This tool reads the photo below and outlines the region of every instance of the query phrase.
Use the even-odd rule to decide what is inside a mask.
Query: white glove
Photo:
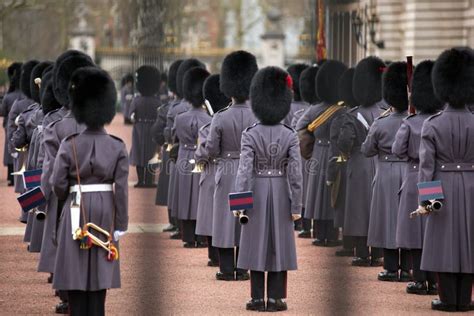
[[[17,159],[19,154],[16,152],[12,153],[11,152],[11,157],[14,157],[12,158]]]
[[[326,185],[328,186],[332,186],[333,185],[333,181],[326,181]]]
[[[127,233],[126,231],[122,231],[116,230],[113,235],[114,235],[114,241],[116,241],[116,242],[120,240],[120,238],[126,234]]]
[[[135,123],[135,113],[132,113],[130,117],[130,120],[133,122],[131,123]]]
[[[19,115],[15,118],[14,122],[16,126],[19,126],[19,120],[20,116]]]
[[[232,211],[232,212],[234,216],[235,217],[239,217],[240,213],[240,211]]]

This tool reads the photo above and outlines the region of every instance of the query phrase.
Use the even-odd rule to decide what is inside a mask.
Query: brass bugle
[[[26,168],[25,164],[23,164],[21,169],[15,172],[12,172],[11,175],[23,175],[26,169]]]
[[[173,145],[169,143],[167,146],[166,151],[166,152],[170,152],[173,146]]]
[[[195,159],[190,159],[189,162],[190,164],[194,164],[194,167],[192,171],[190,172],[193,173],[202,173],[203,169],[202,164],[198,163]]]
[[[88,235],[91,240],[92,240],[94,244],[101,247],[107,251],[110,251],[109,247],[110,243],[110,236],[109,232],[108,232],[97,225],[93,223],[88,223],[87,222],[86,227],[91,228],[103,234],[107,237],[108,241],[102,241],[101,239],[94,235],[89,231]]]
[[[43,221],[46,217],[46,213],[44,211],[36,210],[34,214],[35,214],[37,220],[39,221]]]
[[[429,204],[425,206],[421,206],[416,210],[410,213],[410,218],[413,218],[417,216],[425,215],[429,214],[433,212],[438,212],[443,207],[443,203],[441,201],[435,200],[431,200]]]
[[[249,218],[244,212],[240,212],[239,217],[239,223],[242,225],[244,225],[248,223],[249,219]]]

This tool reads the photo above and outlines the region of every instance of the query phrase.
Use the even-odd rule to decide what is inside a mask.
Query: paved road
[[[154,206],[155,189],[136,189],[130,187],[130,232],[121,243],[121,257],[122,288],[108,291],[106,307],[108,315],[228,315],[251,314],[245,310],[244,304],[249,298],[249,282],[219,282],[214,279],[216,268],[207,267],[206,249],[184,249],[181,243],[169,239],[167,234],[161,232],[166,220],[166,209]],[[289,273],[288,298],[289,311],[281,314],[296,315],[406,315],[435,314],[429,309],[432,297],[408,295],[404,293],[405,284],[377,282],[376,277],[379,268],[350,268],[350,259],[334,257],[335,248],[322,248],[311,246],[310,240],[297,240],[299,271]],[[6,186],[5,168],[0,166],[0,211],[2,215],[0,222],[0,315],[50,315],[57,301],[50,286],[46,282],[47,275],[35,272],[39,254],[28,253],[22,241],[24,226],[18,222],[19,209],[12,189]],[[130,147],[131,127],[122,125],[122,118],[118,116],[111,126],[107,128],[109,132],[122,138]],[[136,174],[131,167],[130,186],[136,181]],[[1,129],[0,140],[4,139]]]

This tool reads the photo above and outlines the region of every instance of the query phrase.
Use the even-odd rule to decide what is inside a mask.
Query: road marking
[[[164,228],[168,226],[167,224],[155,224],[137,223],[129,224],[128,233],[132,234],[139,233],[162,233]],[[24,235],[26,225],[22,226],[0,226],[0,236],[15,236]]]

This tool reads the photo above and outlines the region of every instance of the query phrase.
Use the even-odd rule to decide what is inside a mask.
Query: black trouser
[[[343,249],[348,250],[353,250],[355,246],[354,244],[354,240],[352,236],[347,236],[343,235],[342,239],[342,243]]]
[[[105,306],[106,290],[92,291],[83,291],[74,290],[68,291],[69,301],[69,308],[71,316],[85,316],[83,315],[92,316],[98,316],[105,315]]]
[[[211,261],[213,263],[219,263],[219,255],[218,248],[212,246],[212,238],[211,236],[207,236],[208,248],[208,257]]]
[[[370,255],[369,247],[367,245],[367,236],[353,236],[352,238],[354,243],[355,249],[355,256],[357,257],[364,258],[368,258]]]
[[[316,231],[315,238],[320,240],[323,241],[325,240],[330,241],[334,241],[338,240],[338,237],[339,229],[334,227],[334,223],[333,220],[315,220],[314,222],[315,226],[314,228]]]
[[[412,260],[412,264],[413,276],[414,280],[418,282],[426,282],[426,281],[430,284],[435,284],[436,282],[436,277],[435,273],[427,271],[422,271],[420,268],[421,265],[422,249],[411,249],[410,251]]]
[[[274,299],[282,299],[287,297],[287,271],[282,271],[280,272],[267,272],[267,297]],[[265,295],[265,272],[257,271],[250,271],[251,291],[251,299],[264,299]]]
[[[400,269],[403,271],[409,271],[411,267],[410,262],[410,258],[409,251],[405,249],[389,249],[383,248],[384,262],[384,269],[390,272],[395,272]]]
[[[14,184],[14,176],[12,174],[14,171],[13,164],[8,164],[7,167],[7,178],[8,184]]]
[[[149,167],[144,167],[144,182],[146,186],[150,186],[155,185],[154,180],[154,171]]]
[[[196,226],[196,220],[181,220],[182,232],[182,241],[185,242],[189,243],[196,242],[205,242],[206,238],[202,236],[199,236],[195,234]]]
[[[453,273],[446,273],[437,273],[438,281],[438,289],[440,300],[444,303],[451,305],[463,306],[467,306],[471,303],[471,299],[473,282],[473,274]]]
[[[236,269],[239,251],[239,247],[232,248],[216,248],[218,249],[219,257],[219,262],[220,272],[225,273],[233,273],[235,269],[239,275],[240,274],[246,272],[246,270],[240,269]]]
[[[144,170],[145,168],[140,166],[136,166],[136,170],[137,174],[138,182],[139,185],[143,185],[145,180]]]
[[[299,220],[295,221],[295,229],[300,230],[306,231],[310,231],[312,227],[312,220],[310,219],[304,218],[305,210],[303,207],[301,215],[302,216]]]

